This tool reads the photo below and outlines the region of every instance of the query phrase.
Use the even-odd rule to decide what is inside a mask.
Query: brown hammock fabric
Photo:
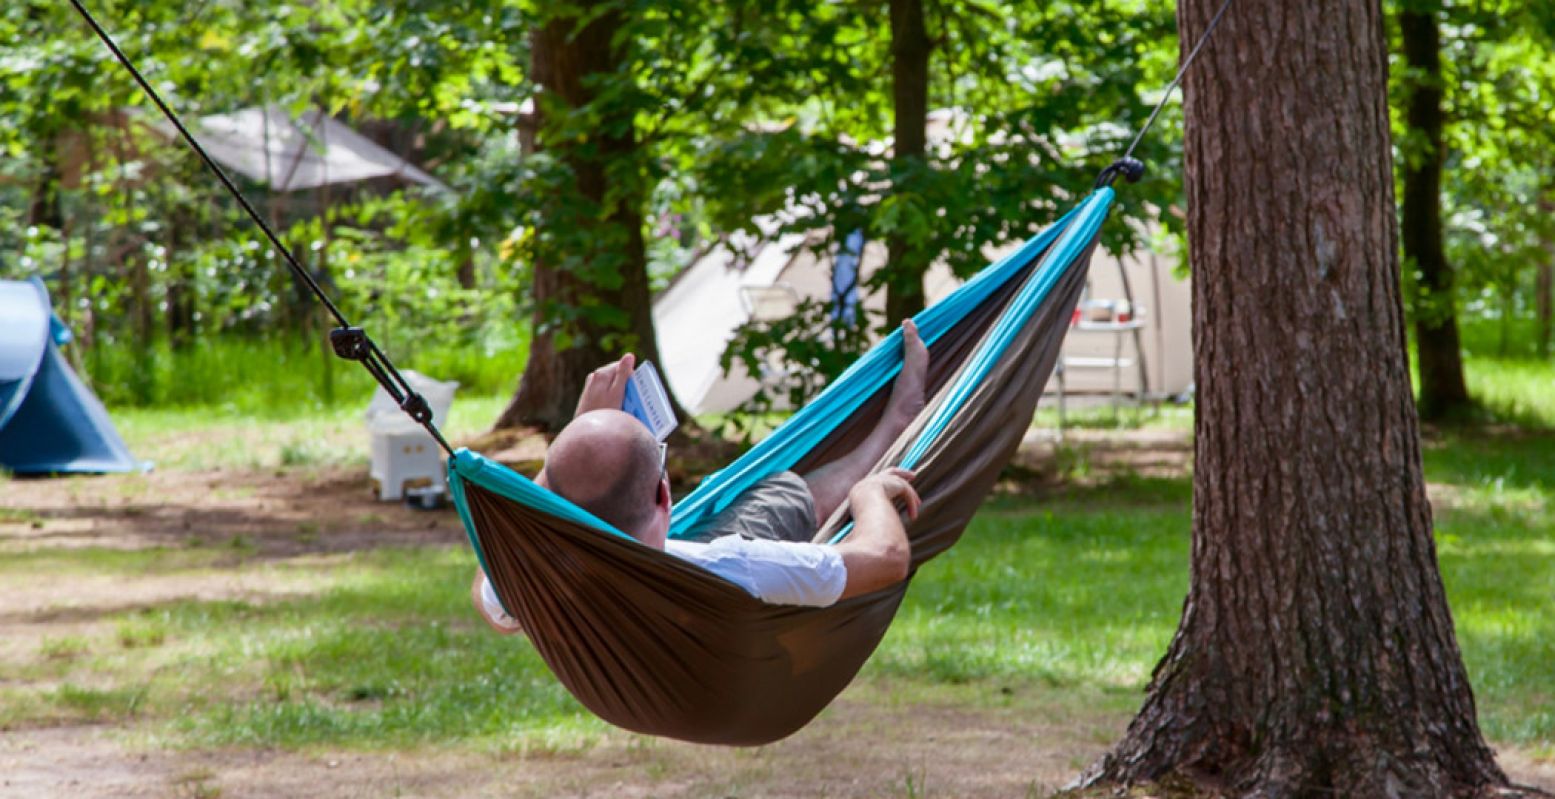
[[[494,589],[557,677],[585,707],[610,723],[633,731],[703,743],[752,746],[781,739],[805,725],[850,682],[884,635],[907,589],[907,583],[823,608],[766,605],[721,578],[663,552],[534,510],[470,482],[464,486],[473,533],[478,539]],[[908,525],[913,570],[954,544],[1021,442],[1054,364],[1083,284],[1094,240],[1065,272],[996,366],[918,464],[916,486],[923,500],[920,516]],[[928,406],[876,468],[895,463],[943,398],[947,386],[1022,283],[1024,272],[932,344]],[[889,384],[796,465],[800,474],[827,462],[862,440],[881,416],[889,393]],[[822,525],[816,540],[827,540],[849,519],[846,505]]]

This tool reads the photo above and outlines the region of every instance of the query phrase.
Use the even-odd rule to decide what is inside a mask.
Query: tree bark
[[[1415,328],[1420,388],[1418,406],[1422,419],[1438,420],[1460,415],[1471,405],[1463,374],[1460,339],[1456,321],[1453,267],[1445,257],[1441,218],[1441,180],[1445,153],[1443,137],[1444,122],[1440,38],[1436,14],[1440,3],[1429,0],[1406,6],[1399,14],[1406,69],[1406,117],[1410,137],[1420,145],[1403,148],[1401,232],[1405,262],[1415,270]]]
[[[894,114],[893,193],[911,193],[912,177],[925,168],[929,75],[929,62],[932,46],[926,30],[923,0],[890,0],[890,13]],[[925,303],[923,280],[930,264],[924,254],[912,246],[907,236],[898,231],[887,235],[888,258],[886,292],[886,324],[894,328],[905,318],[922,309]]]
[[[1081,779],[1090,784],[1185,779],[1218,794],[1254,797],[1447,797],[1482,793],[1507,783],[1481,735],[1437,564],[1406,354],[1394,211],[1383,18],[1379,0],[1257,0],[1235,4],[1185,82],[1186,179],[1193,272],[1193,329],[1196,387],[1194,502],[1189,591],[1180,625],[1123,740]],[[1177,17],[1184,47],[1197,41],[1221,0],[1181,0]]]
[[[496,428],[531,426],[554,432],[569,422],[587,373],[617,355],[617,342],[630,346],[640,360],[660,361],[652,319],[642,215],[643,187],[612,168],[635,158],[639,145],[629,110],[599,121],[585,141],[575,137],[547,139],[546,101],[537,104],[536,149],[554,153],[576,178],[575,191],[591,212],[568,214],[566,238],[598,241],[619,242],[621,251],[569,253],[569,258],[620,257],[618,281],[591,280],[579,273],[580,267],[544,259],[533,264],[533,333],[530,355],[512,402],[498,419]],[[595,11],[605,3],[581,3],[570,15],[554,17],[535,29],[531,43],[532,73],[554,109],[575,110],[595,101],[598,82],[623,79],[617,37],[624,23],[621,10]],[[627,316],[624,327],[574,315],[574,310],[592,308],[616,309]],[[558,231],[538,230],[536,236],[556,235]],[[578,22],[585,17],[591,21],[579,29]]]

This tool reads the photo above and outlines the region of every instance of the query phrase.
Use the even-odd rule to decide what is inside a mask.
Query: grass
[[[1555,428],[1555,362],[1530,359],[1481,357],[1466,360],[1465,378],[1471,397],[1480,404],[1495,418],[1523,426],[1548,429]]]
[[[100,346],[71,355],[80,359],[83,373],[103,402],[117,410],[128,407],[206,409],[252,418],[291,419],[300,411],[358,408],[377,386],[363,368],[325,353],[322,339],[297,336],[258,338],[224,335],[199,338],[187,347],[174,349],[161,342],[145,353],[128,346]],[[464,341],[405,341],[383,346],[401,370],[417,370],[441,380],[457,380],[467,394],[490,394],[512,390],[529,352],[527,328],[519,324],[510,339],[487,346]]]
[[[1555,357],[1540,358],[1536,350],[1537,328],[1532,317],[1504,320],[1460,314],[1459,325],[1464,358],[1463,363],[1465,381],[1472,400],[1482,408],[1489,420],[1509,423],[1531,428],[1555,429]],[[1415,366],[1413,342],[1410,344],[1411,364]]]
[[[1125,398],[1118,409],[1114,410],[1105,398],[1084,398],[1080,400],[1072,399],[1063,416],[1063,427],[1072,429],[1119,430],[1191,430],[1193,423],[1193,408],[1191,404],[1178,404],[1170,402],[1140,406]],[[1059,414],[1056,406],[1045,400],[1035,415],[1033,423],[1037,427],[1055,429],[1059,427]]]
[[[109,612],[45,638],[5,665],[12,678],[0,687],[0,728],[81,722],[135,724],[169,745],[362,748],[447,747],[493,752],[561,753],[590,749],[609,732],[565,693],[527,643],[493,636],[472,617],[465,594],[471,559],[463,547],[372,550],[342,555],[257,560],[251,541],[207,535],[189,545],[132,550],[40,548],[10,553],[0,564],[0,583],[15,578],[200,576],[263,568],[263,581],[288,590],[244,601],[183,599]],[[1008,496],[987,503],[960,544],[920,572],[890,632],[847,696],[874,707],[1021,707],[1051,718],[1127,718],[1177,622],[1187,584],[1191,488],[1187,476],[1150,477],[1106,472],[1081,442],[1060,446],[1057,468],[1075,484],[1043,502]],[[1484,730],[1492,739],[1555,757],[1555,512],[1555,434],[1536,430],[1555,427],[1555,367],[1520,358],[1469,360],[1470,387],[1496,417],[1522,427],[1440,431],[1425,440],[1426,473],[1432,487],[1441,567]],[[340,383],[340,401],[269,405],[251,397],[185,409],[119,407],[113,416],[132,449],[167,471],[224,469],[303,470],[362,465],[367,457],[362,415],[371,386]],[[1071,412],[1067,424],[1080,429],[1191,430],[1192,407],[1165,406],[1155,413],[1094,408]],[[461,392],[445,429],[455,439],[485,429],[508,400],[504,391]],[[933,774],[904,762],[898,778],[902,795],[941,795]],[[79,483],[84,501],[97,491],[143,491],[144,478],[132,475]],[[42,522],[34,511],[0,509],[0,525]],[[1053,426],[1057,413],[1044,408],[1036,424]]]
[[[368,439],[363,415],[372,395],[371,387],[363,386],[355,401],[328,407],[303,405],[290,407],[286,416],[252,416],[233,406],[218,406],[193,409],[116,407],[113,420],[134,455],[151,461],[157,469],[200,471],[229,468],[263,470],[366,464]],[[471,394],[456,394],[448,422],[439,424],[451,441],[488,429],[510,398],[496,394]]]
[[[567,696],[526,643],[491,635],[474,620],[466,602],[469,553],[457,547],[380,550],[264,563],[267,580],[308,586],[266,601],[179,600],[107,615],[95,634],[47,639],[20,675],[53,687],[0,693],[0,724],[146,720],[170,742],[192,745],[399,747],[463,747],[489,751],[559,752],[590,748],[607,730]],[[1000,707],[1014,696],[1038,696],[1046,714],[1128,714],[1175,627],[1186,587],[1190,517],[1188,479],[1118,476],[1037,504],[1011,496],[989,502],[959,545],[920,572],[887,638],[850,694],[860,701],[892,705],[947,704]],[[1555,437],[1540,432],[1495,436],[1450,434],[1430,441],[1425,458],[1437,501],[1441,564],[1485,730],[1495,740],[1548,749],[1555,737],[1555,616],[1547,612],[1555,589]],[[40,550],[0,563],[0,573],[199,574],[230,567],[231,548],[214,546],[152,551]],[[911,774],[912,792],[923,788],[921,775]]]
[[[1434,441],[1425,451],[1428,477],[1442,485],[1436,516],[1439,554],[1461,645],[1479,702],[1481,720],[1487,734],[1496,739],[1538,743],[1547,748],[1555,744],[1555,617],[1550,611],[1555,596],[1555,434],[1516,433],[1501,436],[1465,435]]]

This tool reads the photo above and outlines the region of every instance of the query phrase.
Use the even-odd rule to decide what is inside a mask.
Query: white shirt
[[[707,570],[735,584],[765,603],[782,605],[829,606],[836,602],[845,588],[847,575],[843,560],[834,547],[823,544],[749,540],[736,535],[728,535],[704,544],[670,539],[666,544],[667,552]]]
[[[666,551],[732,582],[763,602],[783,605],[830,606],[838,600],[846,585],[846,569],[841,557],[831,545],[747,540],[732,534],[707,543],[672,540],[666,541]],[[504,611],[488,579],[483,574],[480,592],[486,615],[501,626],[516,627],[518,623]]]

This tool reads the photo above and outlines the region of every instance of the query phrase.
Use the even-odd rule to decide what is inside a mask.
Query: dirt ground
[[[409,751],[286,751],[244,748],[187,751],[157,745],[154,722],[0,730],[0,799],[127,797],[474,797],[495,796],[706,797],[1047,796],[1065,785],[1123,731],[1127,716],[1097,712],[1039,696],[1016,696],[1004,707],[977,709],[892,702],[885,684],[855,686],[809,727],[785,741],[751,750],[696,746],[620,733],[581,748],[523,752],[477,752],[433,747]],[[104,615],[179,598],[263,600],[312,589],[305,583],[249,576],[238,566],[259,559],[323,558],[362,548],[456,543],[464,538],[452,511],[424,512],[373,500],[358,470],[325,467],[299,470],[156,473],[118,477],[7,481],[0,484],[0,554],[86,546],[128,549],[230,543],[232,562],[191,574],[71,579],[68,592],[59,590],[59,577],[43,573],[10,578],[0,593],[0,685],[7,667],[30,659],[45,639],[99,634]],[[1082,450],[1092,462],[1150,474],[1183,473],[1191,449],[1182,434],[1146,433],[1117,443],[1072,436],[1060,449]],[[1040,492],[1062,454],[1035,437],[1022,454],[1019,489]],[[1504,749],[1501,763],[1520,781],[1555,791],[1555,764]]]

